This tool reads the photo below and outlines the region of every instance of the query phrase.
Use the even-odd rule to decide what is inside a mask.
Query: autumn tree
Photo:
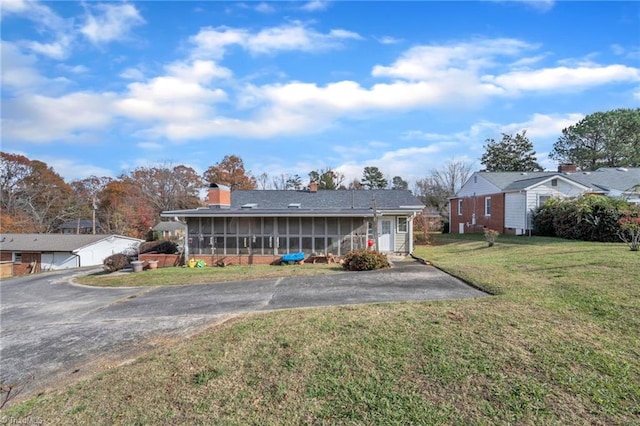
[[[129,178],[133,180],[141,194],[158,214],[166,210],[188,209],[198,207],[200,203],[198,194],[203,185],[202,179],[193,168],[182,165],[163,164],[152,167],[139,167],[130,172]]]
[[[533,145],[526,136],[526,130],[514,135],[503,133],[501,141],[497,142],[493,139],[486,139],[485,152],[481,158],[481,163],[488,172],[543,171],[542,167],[537,162],[536,154],[533,149]]]
[[[407,190],[408,188],[408,182],[403,179],[399,176],[395,176],[392,180],[392,189],[397,190]]]
[[[383,173],[379,169],[378,167],[372,166],[366,166],[363,171],[363,177],[361,181],[365,189],[383,189],[388,186],[388,182]]]
[[[98,197],[99,207],[98,214],[102,228],[107,233],[125,235],[140,238],[145,238],[150,230],[156,223],[158,219],[158,213],[145,196],[136,182],[127,175],[123,175],[119,178],[110,181],[100,193]]]
[[[363,189],[363,186],[360,180],[356,178],[355,178],[348,184],[347,189],[352,190],[359,190]]]
[[[75,216],[73,209],[72,199],[73,191],[63,178],[45,163],[37,160],[30,160],[23,156],[11,154],[2,153],[0,166],[1,168],[0,191],[2,191],[2,216],[9,215],[2,223],[11,227],[2,229],[5,233],[9,229],[24,232],[53,232],[64,221]]]
[[[555,143],[549,157],[562,163],[574,164],[583,170],[594,170],[600,167],[640,167],[640,108],[636,109],[618,109],[605,112],[597,112],[589,115],[575,124],[564,129],[561,136]]]
[[[324,169],[315,170],[310,172],[309,175],[310,182],[318,183],[318,189],[329,190],[334,190],[339,188],[342,184],[345,178],[344,174],[337,172],[333,170],[329,167],[325,167]]]
[[[243,190],[251,190],[256,188],[257,184],[256,178],[251,175],[250,171],[246,171],[244,166],[243,161],[240,157],[233,155],[226,155],[223,160],[208,168],[203,175],[204,181],[228,186],[232,191],[240,189]]]

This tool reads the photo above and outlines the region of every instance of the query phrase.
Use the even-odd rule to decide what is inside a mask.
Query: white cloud
[[[270,4],[269,3],[261,2],[255,8],[256,11],[260,13],[270,14],[275,12],[275,8]]]
[[[193,53],[194,57],[219,59],[224,56],[228,47],[235,45],[239,46],[253,54],[270,54],[285,51],[302,51],[313,52],[341,47],[343,40],[358,40],[363,39],[359,34],[341,29],[333,29],[328,33],[324,34],[307,27],[302,23],[297,21],[285,25],[267,28],[252,34],[244,29],[232,28],[223,26],[215,28],[210,27],[201,29],[198,34],[189,39],[196,46]]]
[[[328,2],[323,0],[313,0],[304,4],[300,9],[304,11],[310,12],[314,12],[326,10],[328,7]]]
[[[397,44],[403,42],[403,39],[397,38],[390,36],[384,36],[380,37],[376,37],[376,40],[380,43],[386,45]]]
[[[640,81],[640,69],[621,65],[609,65],[607,66],[598,66],[571,68],[565,67],[547,68],[525,71],[515,71],[496,76],[488,75],[482,77],[482,81],[497,85],[510,92],[533,91],[548,91],[567,90],[620,82]]]
[[[120,77],[124,79],[131,80],[140,80],[144,79],[144,75],[142,71],[137,68],[132,68],[132,67],[126,69],[119,74]]]
[[[83,34],[94,44],[100,44],[127,39],[130,35],[130,31],[134,27],[145,23],[145,21],[135,7],[130,4],[98,4],[87,10],[86,21],[79,31]],[[92,10],[96,12],[95,15]]]
[[[47,80],[36,70],[37,61],[36,57],[32,55],[25,55],[12,43],[0,40],[0,50],[2,61],[2,66],[0,70],[2,78],[2,84],[5,88],[9,87],[15,89],[35,88]]]
[[[112,120],[111,104],[114,98],[114,94],[108,93],[98,94],[90,92],[78,92],[59,97],[50,97],[34,94],[26,95],[3,103],[3,137],[30,142],[48,142],[56,140],[68,141],[84,131],[100,129],[106,127]]]
[[[66,72],[74,74],[83,74],[88,72],[89,70],[90,69],[83,65],[75,65],[75,66],[63,64],[58,64],[57,68]]]
[[[51,167],[68,182],[74,180],[80,180],[92,176],[96,176],[100,177],[105,176],[114,176],[113,171],[105,168],[84,162],[73,160],[66,157],[63,158],[46,156],[41,159]]]
[[[501,133],[514,134],[526,130],[527,137],[535,144],[535,138],[557,138],[562,134],[562,130],[574,124],[583,119],[585,115],[580,113],[550,114],[552,115],[536,113],[526,122],[506,124],[501,126]]]

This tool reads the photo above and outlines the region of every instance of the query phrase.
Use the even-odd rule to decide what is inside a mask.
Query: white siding
[[[80,258],[80,267],[101,265],[104,259],[109,256],[116,253],[120,253],[129,249],[138,247],[140,243],[136,240],[132,239],[127,239],[119,237],[110,237],[80,249],[77,252]]]
[[[505,193],[505,222],[504,226],[507,228],[511,228],[515,229],[517,234],[526,229],[526,197],[524,193]]]
[[[457,193],[456,195],[458,198],[467,197],[475,195],[485,195],[499,193],[501,192],[500,188],[499,188],[478,174],[474,174],[462,187]]]

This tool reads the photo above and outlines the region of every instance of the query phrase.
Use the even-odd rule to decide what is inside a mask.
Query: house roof
[[[155,225],[152,229],[155,231],[167,232],[174,231],[186,231],[186,224],[176,221],[164,221]]]
[[[625,192],[636,185],[640,185],[640,168],[601,168],[593,172],[578,172],[572,173],[550,172],[477,172],[477,174],[493,184],[502,191],[513,191],[528,188],[555,176],[560,176],[596,191],[602,191],[606,193],[613,191]]]
[[[92,228],[93,226],[93,221],[89,219],[78,219],[74,220],[66,221],[59,226],[59,229],[63,229]],[[97,221],[95,226],[99,227],[99,225]]]
[[[0,234],[0,250],[2,251],[51,252],[72,252],[105,239],[113,238],[128,239],[135,241],[142,242],[143,240],[117,235],[86,235],[64,234]]]
[[[162,212],[163,217],[177,216],[230,215],[264,216],[289,215],[304,216],[308,215],[359,216],[372,214],[374,201],[379,211],[395,211],[414,212],[422,210],[424,206],[409,190],[320,190],[316,192],[312,192],[305,190],[236,190],[231,193],[231,206],[227,208],[207,208]]]

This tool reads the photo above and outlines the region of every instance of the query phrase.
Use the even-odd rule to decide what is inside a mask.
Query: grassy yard
[[[639,424],[640,416],[640,255],[623,245],[573,242],[554,239],[501,236],[493,248],[488,248],[481,236],[438,237],[433,246],[417,248],[416,253],[443,269],[497,295],[475,300],[388,304],[285,311],[243,316],[191,338],[141,356],[136,362],[101,373],[92,378],[4,410],[0,417],[42,419],[45,424],[432,424]]]
[[[206,284],[233,281],[247,280],[327,274],[345,271],[340,265],[331,264],[277,265],[235,265],[224,267],[214,267],[194,268],[172,267],[147,270],[137,273],[125,272],[112,273],[100,272],[83,277],[79,277],[74,280],[81,284],[104,287],[126,287],[201,284]]]

